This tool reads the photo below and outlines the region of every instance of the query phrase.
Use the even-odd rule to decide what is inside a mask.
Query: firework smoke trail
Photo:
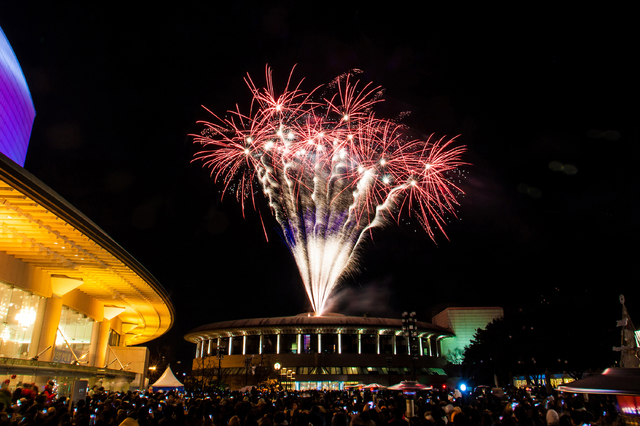
[[[443,224],[447,215],[455,215],[456,195],[462,192],[449,178],[449,174],[465,163],[459,159],[465,147],[451,147],[452,140],[408,140],[400,124],[375,117],[373,106],[380,101],[381,88],[369,85],[359,88],[351,73],[340,76],[327,86],[327,93],[318,96],[319,88],[309,93],[300,90],[300,84],[291,88],[291,75],[284,92],[277,97],[272,83],[271,70],[266,68],[266,88],[258,89],[248,75],[245,80],[253,95],[250,113],[246,115],[237,110],[228,112],[230,118],[221,118],[212,113],[217,121],[201,123],[206,127],[201,135],[194,135],[196,143],[203,144],[203,149],[195,155],[211,172],[214,179],[224,183],[225,191],[233,192],[244,207],[248,200],[256,208],[255,194],[261,189],[266,198],[297,264],[307,293],[316,314],[322,314],[329,295],[355,260],[355,250],[371,228],[392,220],[397,220],[405,209],[415,216],[433,240],[435,228],[444,233]]]

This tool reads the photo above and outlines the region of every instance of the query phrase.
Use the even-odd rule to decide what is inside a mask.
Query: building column
[[[39,345],[43,324],[46,305],[46,298],[41,298],[38,306],[38,310],[34,324],[31,340],[28,351],[28,357],[32,358],[38,355],[38,351]]]
[[[358,333],[358,354],[361,354],[362,352],[362,334],[360,333]]]
[[[280,350],[281,334],[279,333],[277,334],[276,345],[276,354],[280,354]]]
[[[263,336],[264,335],[260,334],[259,339],[259,354],[262,354],[263,352]]]
[[[397,340],[396,335],[394,332],[392,340],[393,352],[394,355],[397,355]]]
[[[380,352],[380,335],[381,334],[377,333],[377,353],[379,356]]]
[[[62,299],[59,297],[54,295],[45,301],[46,305],[42,319],[42,325],[37,354],[41,354],[38,360],[50,362],[53,360],[55,348],[55,344],[62,310]],[[45,350],[50,346],[49,350]]]
[[[340,333],[338,333],[338,354],[340,354],[342,353],[341,348],[342,350],[341,339],[342,341],[341,336],[342,334]]]
[[[105,318],[99,325],[95,355],[93,366],[100,368],[104,368],[106,364],[109,339],[109,334],[111,327],[111,321]]]
[[[95,366],[95,356],[97,348],[99,331],[101,322],[95,321],[93,323],[91,337],[88,354],[86,360],[82,360],[86,362],[87,366]]]
[[[428,354],[429,356],[433,356],[432,353],[431,341],[431,337],[430,335],[427,339],[428,349]]]
[[[242,355],[246,355],[246,346],[247,336],[245,335],[243,335],[242,351]]]
[[[422,337],[417,338],[419,339],[419,356],[423,356],[423,352],[424,352],[423,350]]]
[[[196,344],[196,351],[195,356],[196,358],[200,358],[200,351],[202,343],[202,341],[198,341]]]
[[[321,346],[321,335],[322,334],[318,333],[318,353],[322,353]]]
[[[228,355],[232,355],[233,340],[233,336],[229,336],[229,340]]]
[[[301,348],[302,339],[302,335],[300,334],[298,334],[297,337],[297,353],[300,354],[302,353]]]
[[[436,340],[436,346],[435,351],[436,349],[436,356],[441,356],[441,340],[445,337],[443,336],[439,336]]]

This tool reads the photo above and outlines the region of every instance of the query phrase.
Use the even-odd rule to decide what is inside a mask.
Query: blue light
[[[464,384],[460,384],[460,387],[459,388],[461,392],[465,392],[467,390],[467,386]]]

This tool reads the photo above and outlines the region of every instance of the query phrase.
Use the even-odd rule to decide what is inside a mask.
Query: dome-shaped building
[[[384,385],[412,378],[414,361],[416,378],[423,383],[438,384],[445,382],[446,376],[442,368],[446,362],[441,353],[441,340],[454,336],[449,330],[425,322],[417,321],[413,354],[403,331],[403,321],[399,319],[345,316],[338,314],[328,314],[321,316],[302,314],[297,316],[247,319],[220,322],[202,326],[191,331],[185,336],[186,340],[197,345],[193,368],[195,375],[205,382],[216,383],[217,379],[234,389],[247,385],[255,385],[273,375],[277,375],[285,387],[294,387],[299,390],[310,389],[341,389],[349,384],[378,382]]]

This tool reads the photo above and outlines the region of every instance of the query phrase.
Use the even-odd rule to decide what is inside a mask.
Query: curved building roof
[[[104,307],[104,317],[108,319],[117,316],[122,322],[126,345],[140,344],[160,336],[171,328],[175,315],[174,307],[167,292],[153,276],[135,259],[93,222],[41,181],[5,156],[0,153],[0,251],[22,262],[21,264],[37,268],[64,283],[76,283],[74,288],[90,297],[93,305]],[[32,290],[47,298],[56,292],[56,288],[43,286]],[[67,288],[61,289],[60,293],[69,292]]]
[[[362,317],[346,316],[339,314],[331,314],[320,316],[302,314],[297,316],[285,317],[259,318],[225,321],[204,325],[191,331],[185,336],[185,340],[194,343],[203,340],[248,334],[285,334],[308,333],[365,333],[372,332],[386,334],[392,334],[403,329],[401,319],[370,317]],[[429,323],[418,321],[417,326],[420,335],[433,334],[448,336],[453,336],[452,332],[444,328]]]

